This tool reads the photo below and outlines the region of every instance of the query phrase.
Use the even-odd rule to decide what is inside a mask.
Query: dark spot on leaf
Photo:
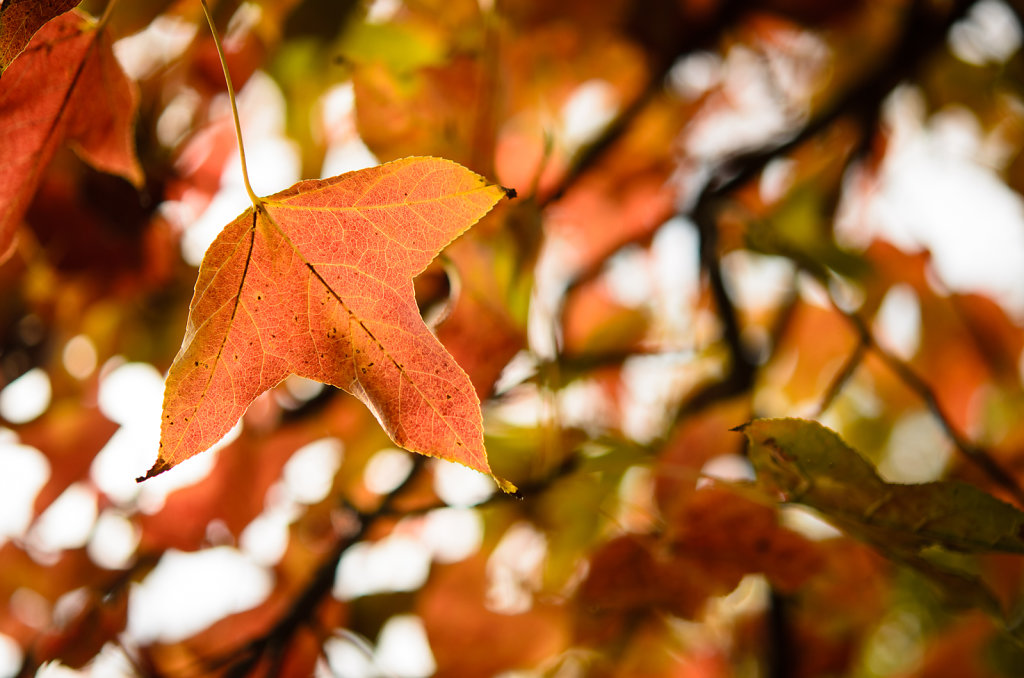
[[[446,399],[449,400],[453,397],[450,394],[446,394]]]
[[[194,366],[198,367],[200,362],[196,361],[194,362]]]

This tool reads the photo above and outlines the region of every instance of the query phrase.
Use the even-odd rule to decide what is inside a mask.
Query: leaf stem
[[[247,171],[247,167],[238,111],[236,102],[235,93],[221,42],[208,6],[206,0],[200,0],[205,15],[210,27],[225,78],[227,91],[233,118],[241,165],[242,175],[245,187],[254,208],[259,210],[261,202],[252,189]]]
[[[102,29],[108,22],[113,9],[116,4],[118,0],[110,0],[105,8],[103,13],[97,23],[97,28]]]

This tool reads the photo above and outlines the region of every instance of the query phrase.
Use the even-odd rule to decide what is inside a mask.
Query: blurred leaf
[[[749,454],[763,488],[789,502],[801,503],[817,510],[846,529],[880,546],[898,550],[920,550],[936,546],[963,553],[998,551],[1024,553],[1024,513],[971,485],[957,481],[942,481],[913,485],[894,484],[883,481],[869,462],[843,442],[838,435],[816,422],[796,419],[754,420],[740,428],[750,442]]]
[[[803,504],[816,510],[841,529],[879,549],[884,555],[914,568],[939,585],[953,603],[974,605],[1002,618],[1003,609],[988,586],[981,579],[972,560],[965,555],[998,551],[1024,554],[1024,513],[975,487],[959,481],[941,481],[912,485],[887,483],[878,476],[873,466],[829,429],[813,421],[793,419],[761,419],[740,427],[750,443],[749,456],[758,474],[758,485],[783,501]]]
[[[530,669],[566,648],[568,641],[568,630],[565,609],[559,605],[535,601],[530,609],[522,613],[504,614],[488,610],[486,604],[488,582],[485,555],[479,554],[459,563],[434,567],[430,578],[418,600],[416,612],[423,620],[437,665],[436,677],[441,678],[494,675],[515,669]]]
[[[393,23],[374,24],[359,22],[351,25],[342,37],[339,47],[341,55],[350,62],[356,64],[379,63],[398,74],[442,63],[445,58],[445,46],[440,36],[422,26]]]
[[[137,104],[137,92],[114,58],[111,37],[95,21],[78,12],[69,12],[46,24],[0,81],[0,145],[7,149],[4,165],[0,169],[0,261],[10,253],[16,230],[49,162],[60,144],[68,140],[84,159],[99,169],[122,176],[139,186],[144,179],[136,156],[132,132]],[[40,82],[47,84],[41,91]]]

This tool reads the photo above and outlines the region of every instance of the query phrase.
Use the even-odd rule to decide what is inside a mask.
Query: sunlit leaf
[[[260,201],[259,210],[250,209],[226,226],[203,258],[182,347],[170,370],[164,399],[159,458],[146,477],[151,477],[210,447],[232,427],[254,399],[292,373],[346,389],[368,405],[397,444],[414,451],[458,462],[488,474],[478,397],[469,379],[422,322],[414,297],[412,279],[449,243],[506,196],[506,190],[449,161],[431,158],[411,158],[325,180],[307,181]]]

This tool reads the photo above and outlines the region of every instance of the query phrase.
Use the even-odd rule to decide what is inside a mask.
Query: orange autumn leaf
[[[72,11],[57,17],[37,32],[23,53],[4,72],[0,84],[0,146],[3,150],[3,161],[0,165],[0,262],[11,251],[16,230],[39,184],[42,173],[63,141],[69,141],[82,158],[98,169],[122,176],[140,186],[142,173],[135,155],[133,127],[137,101],[134,86],[121,69],[114,56],[109,35],[100,25],[83,13]]]
[[[336,386],[363,400],[395,443],[409,450],[457,462],[490,475],[485,452],[479,400],[469,378],[426,327],[417,308],[412,281],[445,246],[489,211],[502,197],[513,194],[453,162],[419,156],[323,180],[305,181],[260,201],[226,226],[207,252],[201,265],[183,343],[170,369],[164,397],[159,458],[145,477],[152,477],[207,449],[231,428],[255,398],[292,373]]]

